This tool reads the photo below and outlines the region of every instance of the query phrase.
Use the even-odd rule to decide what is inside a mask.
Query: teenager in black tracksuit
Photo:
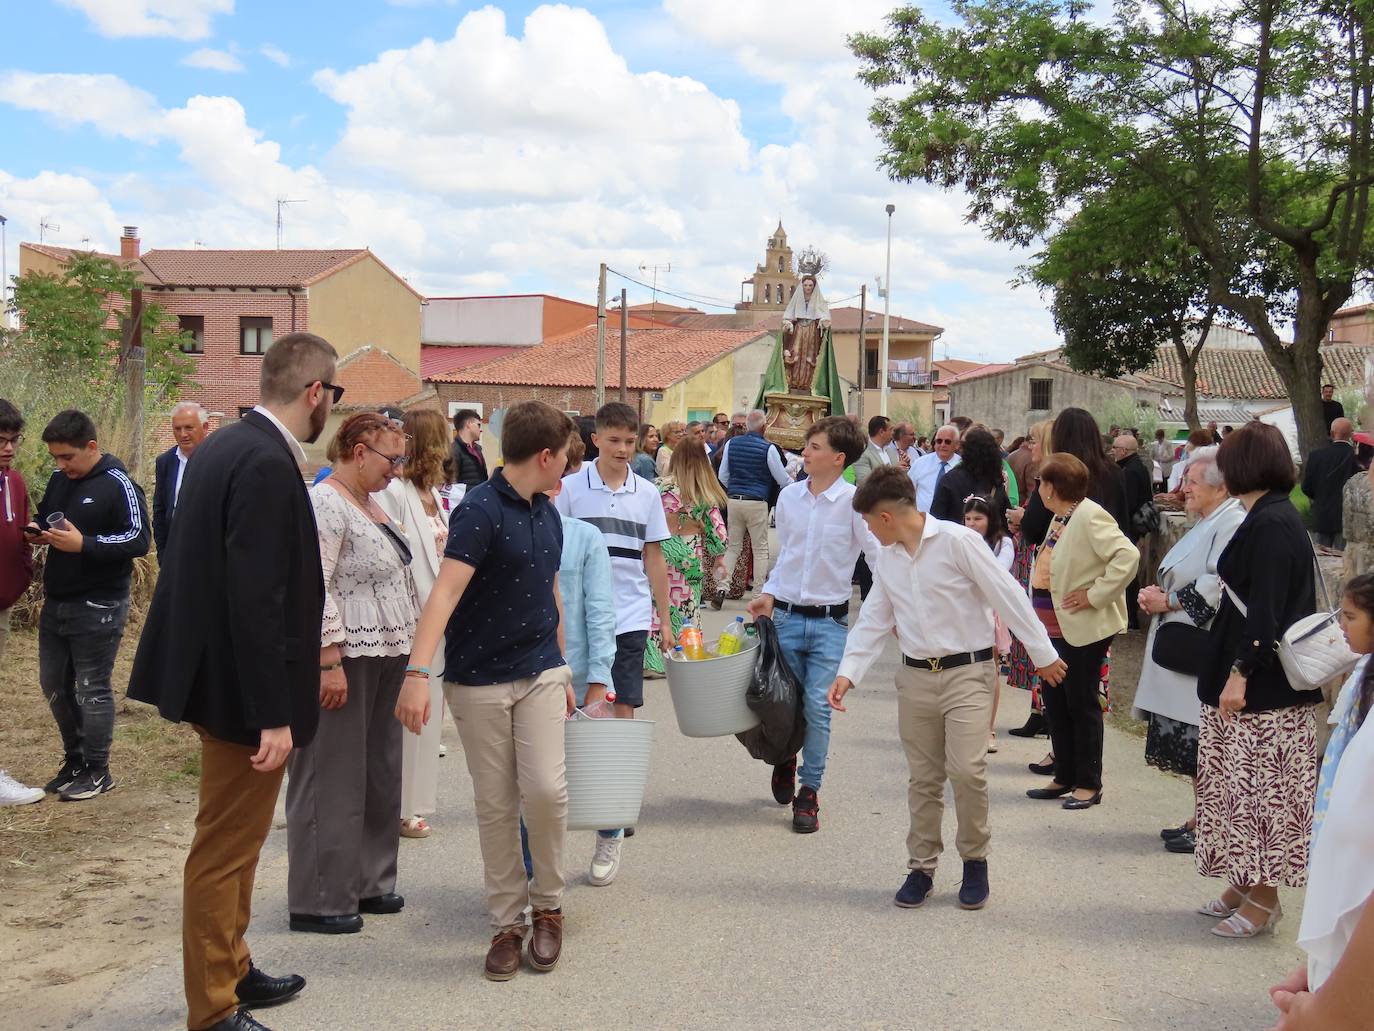
[[[151,536],[144,493],[117,459],[100,451],[93,422],[83,413],[71,409],[56,416],[45,429],[42,437],[58,466],[49,481],[31,528],[43,530],[41,536],[29,536],[34,543],[49,545],[44,567],[44,602],[39,625],[39,680],[63,740],[65,756],[61,769],[47,787],[66,801],[89,799],[114,788],[108,761],[116,711],[110,677],[128,615],[133,559],[148,553]],[[50,527],[48,516],[61,512],[67,525]]]

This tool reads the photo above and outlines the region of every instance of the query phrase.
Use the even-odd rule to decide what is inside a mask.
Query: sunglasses
[[[303,389],[309,389],[315,382],[319,382],[321,387],[332,392],[332,402],[336,405],[340,403],[345,391],[344,387],[321,380],[306,384]]]
[[[377,455],[388,461],[394,469],[399,470],[403,468],[408,462],[409,458],[404,455],[394,457],[384,454],[363,441],[363,446]]]

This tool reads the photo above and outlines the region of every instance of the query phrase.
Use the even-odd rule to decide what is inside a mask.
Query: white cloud
[[[227,51],[210,48],[200,48],[182,58],[180,63],[185,66],[201,69],[231,73],[242,72],[244,67],[240,60],[231,53]]]
[[[160,113],[154,97],[114,75],[102,74],[38,74],[23,72],[0,73],[0,101],[22,109],[44,113],[65,127],[89,122],[105,135],[122,136],[143,142],[153,141],[161,135]]]
[[[233,13],[234,0],[58,0],[65,6],[85,13],[100,34],[114,38],[154,36],[163,36],[186,40],[202,39],[210,35],[213,18],[217,15]]]
[[[273,44],[268,43],[263,45],[259,48],[259,52],[263,57],[282,68],[290,67],[291,61],[291,57],[287,52]]]

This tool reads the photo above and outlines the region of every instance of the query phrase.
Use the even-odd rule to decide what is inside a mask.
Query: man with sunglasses
[[[482,418],[475,410],[463,409],[452,416],[456,434],[452,450],[452,455],[455,471],[455,482],[469,490],[487,481],[490,473],[479,441],[482,433]]]
[[[270,828],[288,754],[312,741],[320,718],[322,667],[338,661],[320,648],[324,590],[317,528],[300,469],[306,458],[300,442],[317,441],[343,389],[332,383],[338,355],[328,342],[313,334],[292,333],[275,340],[261,362],[260,404],[238,421],[213,433],[200,446],[181,483],[176,516],[197,531],[170,535],[165,575],[160,576],[135,658],[128,696],[157,706],[164,718],[193,725],[201,738],[199,809],[185,870],[183,916],[183,965],[189,1030],[263,1031],[246,1007],[278,1004],[298,995],[306,983],[300,976],[270,977],[254,966],[245,938],[258,856]]]
[[[960,458],[957,454],[961,432],[955,424],[946,424],[936,431],[931,452],[920,457],[911,463],[909,475],[916,489],[916,509],[921,512],[928,512],[938,486],[948,472],[960,463]]]

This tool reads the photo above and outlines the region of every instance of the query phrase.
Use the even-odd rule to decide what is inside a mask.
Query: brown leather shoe
[[[532,966],[538,971],[550,971],[556,966],[560,957],[563,933],[563,916],[561,909],[548,911],[534,910],[532,916],[532,932],[529,945],[529,958]]]
[[[521,928],[511,928],[499,932],[494,936],[485,961],[484,975],[489,980],[501,982],[511,980],[519,971],[522,950],[523,934]]]

